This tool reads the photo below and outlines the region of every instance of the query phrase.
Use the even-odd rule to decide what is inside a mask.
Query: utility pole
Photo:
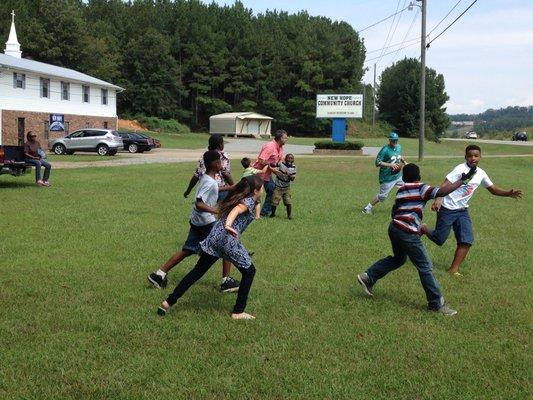
[[[418,161],[423,161],[424,155],[425,127],[425,84],[426,72],[425,70],[426,64],[426,2],[428,0],[416,0],[421,2],[421,64],[420,87],[420,111],[419,146]]]
[[[373,100],[372,119],[372,132],[374,133],[375,128],[375,124],[376,104],[376,63],[374,63],[374,67],[373,84]]]

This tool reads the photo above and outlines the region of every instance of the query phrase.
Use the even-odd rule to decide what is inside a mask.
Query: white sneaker
[[[372,214],[372,209],[367,207],[365,207],[362,211],[362,213],[367,214]]]

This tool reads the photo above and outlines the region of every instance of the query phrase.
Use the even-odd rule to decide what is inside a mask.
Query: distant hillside
[[[515,106],[513,107],[502,108],[497,110],[489,109],[479,114],[457,114],[449,116],[451,121],[474,121],[474,130],[480,133],[485,133],[499,131],[507,131],[533,125],[533,106],[521,107]]]

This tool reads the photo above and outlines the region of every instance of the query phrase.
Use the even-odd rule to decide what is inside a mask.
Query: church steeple
[[[12,20],[9,37],[6,43],[6,46],[4,52],[6,54],[17,58],[21,58],[22,53],[20,49],[20,44],[18,41],[16,32],[14,18],[15,16],[14,9],[11,14],[12,16]]]

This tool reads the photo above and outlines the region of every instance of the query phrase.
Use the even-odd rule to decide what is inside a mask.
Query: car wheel
[[[96,149],[98,154],[102,156],[105,156],[109,154],[109,148],[108,146],[104,144],[99,144]]]
[[[134,153],[138,152],[138,146],[135,144],[133,143],[128,146],[128,150],[130,153]]]
[[[62,144],[57,144],[53,146],[53,150],[56,155],[65,155],[66,153],[66,147]]]

